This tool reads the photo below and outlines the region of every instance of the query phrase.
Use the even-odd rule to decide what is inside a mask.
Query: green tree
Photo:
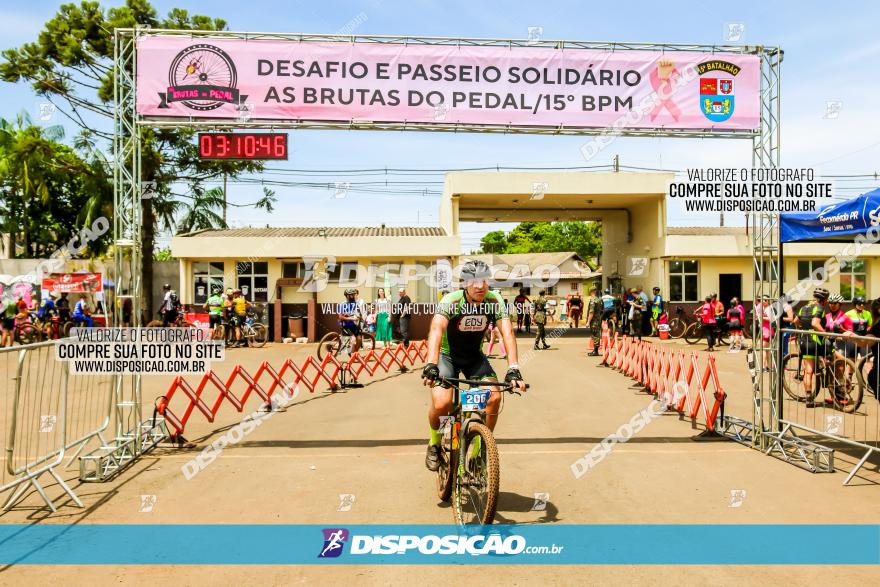
[[[61,114],[97,139],[112,140],[113,94],[113,29],[142,25],[157,28],[195,30],[224,30],[226,21],[201,15],[190,15],[186,10],[174,8],[161,20],[148,0],[127,0],[124,6],[105,10],[96,2],[83,1],[79,4],[64,4],[46,24],[35,42],[27,43],[20,48],[3,50],[0,66],[0,79],[9,82],[27,82],[39,94],[55,104]],[[144,129],[142,133],[142,181],[156,181],[156,192],[153,198],[142,200],[142,253],[144,259],[152,259],[156,229],[172,230],[181,205],[172,194],[173,186],[178,183],[188,184],[190,194],[203,189],[202,182],[226,175],[234,177],[242,173],[262,170],[262,164],[255,162],[209,162],[200,160],[193,132],[170,129]],[[145,314],[151,316],[152,265],[148,262],[143,264],[143,277]]]
[[[602,237],[601,223],[590,222],[564,221],[562,222],[521,222],[508,235],[499,230],[488,233],[481,240],[481,253],[501,254],[506,253],[532,253],[573,251],[586,260],[591,261],[601,256]]]
[[[90,226],[99,215],[110,216],[110,211],[106,205],[112,191],[106,167],[97,159],[85,160],[72,148],[58,142],[63,136],[63,129],[59,126],[45,128],[33,125],[27,114],[22,114],[13,122],[0,119],[0,228],[9,236],[11,256],[15,256],[19,244],[24,251],[23,256],[35,258],[48,256],[78,233],[81,227]],[[106,235],[89,244],[89,252],[103,253],[112,236]]]

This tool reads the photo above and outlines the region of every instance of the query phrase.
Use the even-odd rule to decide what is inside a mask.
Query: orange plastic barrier
[[[356,380],[363,371],[372,376],[378,371],[389,372],[394,366],[401,369],[427,359],[427,341],[410,342],[406,348],[403,344],[372,351],[362,355],[358,353],[350,356],[348,360],[341,362],[335,357],[328,355],[320,362],[310,355],[299,367],[289,357],[277,371],[266,361],[262,362],[253,376],[241,365],[236,365],[224,381],[213,371],[207,371],[194,389],[181,375],[174,379],[165,395],[157,399],[156,411],[165,417],[166,421],[174,430],[173,436],[181,435],[194,409],[202,413],[209,422],[213,421],[224,399],[233,405],[241,413],[251,393],[255,393],[265,402],[269,402],[276,391],[286,386],[293,387],[301,384],[313,393],[321,380],[327,383],[329,389],[334,390],[340,386],[340,376],[343,371]],[[189,399],[180,416],[170,409],[169,405],[178,389]],[[203,400],[202,395],[210,385],[219,393],[210,406]],[[246,387],[240,397],[233,392],[233,386],[240,379]],[[291,382],[284,379],[292,375]]]
[[[641,341],[628,337],[619,337],[616,333],[612,336],[607,330],[602,337],[602,364],[615,369],[644,385],[645,390],[666,403],[667,407],[684,414],[692,420],[696,420],[701,410],[708,434],[715,434],[715,423],[723,407],[726,396],[719,378],[714,355],[692,351],[689,356],[682,350],[669,345],[661,345],[645,340]],[[705,367],[700,367],[701,355],[705,355]]]

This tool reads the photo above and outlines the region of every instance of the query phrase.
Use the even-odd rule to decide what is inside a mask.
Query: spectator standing
[[[547,321],[547,300],[545,297],[545,290],[540,290],[538,299],[533,303],[533,319],[537,327],[537,332],[534,345],[535,350],[547,349],[551,347],[546,342],[545,326]],[[539,341],[543,345],[539,348]]]
[[[602,313],[601,320],[606,322],[608,327],[613,330],[616,330],[616,313],[617,299],[612,295],[610,286],[605,291],[600,299],[602,306]]]
[[[411,312],[411,299],[407,294],[405,288],[401,287],[398,292],[399,296],[397,307],[398,324],[404,346],[407,347],[410,341],[409,334],[409,328]]]
[[[174,324],[177,320],[180,303],[177,295],[171,288],[170,284],[167,283],[163,285],[163,290],[164,294],[162,303],[159,310],[162,317],[163,327],[167,327],[171,324]]]
[[[232,306],[234,316],[235,332],[235,343],[231,346],[236,347],[247,346],[247,341],[243,340],[242,335],[241,328],[245,323],[247,319],[247,310],[253,306],[242,294],[242,289],[236,288],[233,293]]]
[[[13,346],[13,335],[15,328],[15,317],[17,313],[17,305],[15,301],[11,299],[0,300],[0,305],[2,305],[2,324],[0,324],[2,328],[2,334],[0,334],[0,347]]]
[[[707,338],[708,347],[708,351],[714,351],[715,337],[715,331],[717,322],[715,316],[715,306],[712,302],[712,297],[709,295],[705,297],[704,303],[694,312],[700,320]]]
[[[646,336],[651,336],[650,303],[650,299],[646,292],[644,292],[641,285],[637,287],[637,293],[640,300],[640,328],[641,330],[640,334]]]
[[[70,303],[68,298],[68,294],[66,292],[60,294],[59,298],[56,304],[57,310],[58,308],[59,319],[62,324],[70,319]]]
[[[514,299],[514,303],[517,319],[517,332],[522,334],[524,324],[528,316],[527,305],[531,303],[525,292],[525,288],[520,288],[518,294]]]
[[[730,308],[727,312],[728,329],[731,336],[729,347],[729,352],[738,352],[742,350],[743,334],[743,327],[745,316],[745,312],[744,308],[740,303],[738,298],[733,297],[730,302]]]
[[[631,334],[631,323],[634,311],[634,306],[633,305],[635,297],[635,288],[625,291],[622,301],[622,330],[624,335],[627,336]]]
[[[664,313],[664,301],[660,292],[660,287],[653,287],[653,295],[650,306],[650,311],[651,325],[654,335],[659,336],[658,324],[660,315]]]
[[[601,328],[604,312],[602,301],[596,296],[598,289],[594,286],[589,289],[589,296],[586,303],[587,309],[587,321],[594,347],[589,356],[598,356],[600,343]]]
[[[392,338],[392,323],[391,302],[386,296],[384,288],[379,288],[377,293],[376,308],[377,312],[376,321],[376,342],[382,342],[384,346],[389,346]]]
[[[580,296],[577,292],[574,292],[569,299],[567,305],[567,312],[569,316],[569,327],[572,327],[572,321],[574,328],[578,328],[580,319],[582,315],[584,303]],[[591,287],[591,297],[595,297],[596,289]]]

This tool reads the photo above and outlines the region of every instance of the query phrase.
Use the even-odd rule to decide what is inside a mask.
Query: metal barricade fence
[[[852,450],[858,461],[843,483],[848,484],[872,453],[880,453],[880,404],[878,400],[878,374],[880,370],[880,338],[790,329],[782,329],[788,336],[788,343],[781,354],[781,364],[772,374],[781,378],[778,394],[779,431],[769,431],[770,443],[766,454],[775,454],[789,461],[801,462],[815,472],[834,471],[834,451]]]
[[[104,444],[101,434],[111,423],[113,375],[71,375],[66,362],[56,360],[54,341],[24,346],[0,349],[0,405],[4,409],[0,415],[0,441],[3,463],[0,479],[0,493],[12,491],[2,508],[9,509],[25,495],[29,487],[34,487],[49,507],[55,512],[55,507],[39,480],[45,474],[50,474],[63,490],[81,507],[81,502],[56,471],[70,452],[69,464],[95,439]]]

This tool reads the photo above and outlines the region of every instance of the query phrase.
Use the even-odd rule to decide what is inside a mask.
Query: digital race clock
[[[288,160],[288,154],[287,133],[198,133],[200,159],[221,160]]]

